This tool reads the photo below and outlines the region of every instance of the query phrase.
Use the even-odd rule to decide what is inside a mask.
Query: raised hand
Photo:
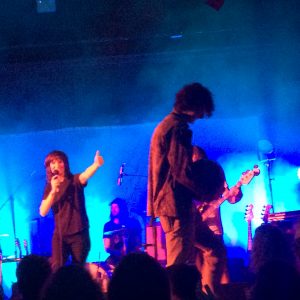
[[[94,163],[98,165],[99,167],[103,165],[104,164],[104,160],[102,156],[101,157],[100,152],[101,151],[97,150],[94,158]]]

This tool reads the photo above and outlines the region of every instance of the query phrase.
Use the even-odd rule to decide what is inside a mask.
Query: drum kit
[[[108,286],[113,273],[116,266],[108,263],[109,262],[105,261],[103,262],[94,262],[86,263],[86,268],[89,272],[93,279],[100,285],[102,292],[106,294],[108,291]],[[125,227],[122,227],[122,228],[110,231],[103,232],[105,236],[112,236],[116,234],[124,235],[127,231]]]
[[[111,267],[111,266],[104,262],[94,262],[90,263],[86,263],[86,268],[89,272],[94,280],[99,284],[103,293],[105,294],[108,292],[108,288],[109,282],[112,276],[114,268]]]

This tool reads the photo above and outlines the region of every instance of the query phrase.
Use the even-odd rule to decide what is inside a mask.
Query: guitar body
[[[214,213],[219,207],[226,199],[223,199],[221,196],[219,199],[211,201],[212,202],[206,203],[202,203],[197,206],[197,210],[201,213],[202,220],[205,221],[210,217],[214,215]]]
[[[271,209],[273,208],[272,205],[268,204],[267,204],[263,206],[261,216],[262,214],[262,220],[264,223],[268,223],[268,221]]]

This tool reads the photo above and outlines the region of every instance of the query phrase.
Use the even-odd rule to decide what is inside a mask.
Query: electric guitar
[[[251,223],[254,217],[253,212],[253,204],[250,204],[246,206],[245,217],[246,222],[247,220],[248,228],[248,236],[247,251],[250,252],[251,252],[252,248],[252,240],[253,242],[252,235],[252,227]]]
[[[245,185],[250,183],[254,176],[258,176],[260,174],[260,170],[257,165],[255,165],[252,170],[248,170],[242,173],[242,175],[237,183],[227,191],[225,191],[223,195],[219,198],[208,203],[204,202],[199,205],[197,205],[197,209],[201,214],[203,222],[204,221],[210,216],[211,216],[218,207],[227,199],[230,194],[230,191],[235,189],[239,189],[242,185]]]
[[[15,259],[21,259],[22,257],[22,252],[20,244],[19,238],[16,238],[15,241],[15,248],[16,246],[15,253]],[[19,251],[19,256],[17,255],[17,251]]]
[[[25,251],[25,255],[28,256],[29,255],[28,244],[26,239],[24,239],[23,242],[24,249]]]
[[[268,223],[269,216],[270,214],[270,210],[273,208],[272,205],[268,204],[263,206],[261,216],[262,214],[262,219],[264,223]]]

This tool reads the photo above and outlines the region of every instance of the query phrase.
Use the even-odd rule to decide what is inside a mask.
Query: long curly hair
[[[174,105],[174,108],[180,113],[187,111],[203,112],[204,116],[210,117],[214,109],[214,104],[212,95],[210,91],[205,87],[199,83],[190,83],[192,84],[185,85],[182,89],[177,92]]]

